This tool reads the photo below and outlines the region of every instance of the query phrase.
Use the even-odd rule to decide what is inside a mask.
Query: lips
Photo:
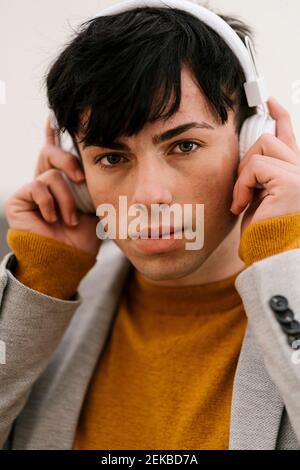
[[[132,234],[135,238],[138,237],[146,237],[151,238],[151,232],[153,232],[153,236],[157,237],[158,235],[161,239],[161,237],[170,235],[174,233],[175,232],[182,231],[182,227],[175,227],[171,226],[169,227],[165,227],[159,226],[161,227],[153,227],[145,228],[140,231],[140,233],[136,232]]]
[[[148,236],[151,237],[152,230],[155,235],[158,231],[158,234],[161,238],[164,235],[170,234],[174,233],[174,228],[172,227],[169,228],[165,227],[159,227],[157,228],[152,228],[154,229],[149,228],[148,231]]]

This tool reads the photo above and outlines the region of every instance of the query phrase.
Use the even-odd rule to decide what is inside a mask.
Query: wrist
[[[246,228],[241,238],[239,248],[239,255],[242,260],[248,266],[257,261],[284,251],[292,249],[300,248],[300,212],[294,212],[294,213],[278,216],[251,224]]]
[[[14,275],[20,282],[33,289],[53,297],[64,299],[69,299],[74,295],[81,280],[96,262],[96,256],[74,247],[65,243],[33,232],[17,229],[9,228],[7,235],[7,243],[14,253],[17,260]]]

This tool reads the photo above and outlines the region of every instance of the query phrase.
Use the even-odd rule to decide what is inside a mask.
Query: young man
[[[6,201],[6,215],[10,228],[6,237],[12,250],[1,262],[1,301],[0,336],[6,347],[6,364],[0,367],[0,439],[2,448],[23,449],[300,449],[300,367],[297,349],[300,330],[300,154],[288,113],[273,99],[269,100],[270,113],[277,122],[277,136],[264,135],[254,144],[239,165],[238,134],[243,120],[255,111],[248,109],[243,89],[244,75],[237,59],[217,34],[197,19],[178,9],[142,8],[109,18],[99,17],[83,27],[56,60],[47,76],[48,99],[62,129],[66,128],[77,143],[82,159],[84,176],[95,207],[107,202],[118,210],[119,195],[127,196],[128,206],[134,204],[205,204],[204,248],[186,251],[184,238],[175,241],[156,240],[115,239],[102,242],[96,235],[97,216],[79,213],[60,169],[77,182],[78,160],[55,145],[55,136],[48,125],[47,143],[40,156],[34,180],[21,188]],[[250,31],[242,22],[223,16],[241,37]],[[257,182],[263,185],[262,191],[255,189]]]

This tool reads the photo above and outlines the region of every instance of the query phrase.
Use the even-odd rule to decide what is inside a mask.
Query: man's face
[[[232,230],[238,219],[230,211],[233,190],[238,164],[238,137],[235,132],[234,115],[230,112],[228,122],[222,126],[215,119],[208,107],[206,99],[197,86],[189,70],[182,68],[182,97],[179,111],[167,121],[149,123],[136,135],[118,140],[128,146],[129,150],[118,151],[107,148],[92,146],[83,148],[83,144],[78,144],[81,152],[89,192],[96,207],[104,203],[111,204],[116,209],[117,219],[117,238],[118,234],[119,196],[127,196],[127,206],[143,204],[150,214],[152,204],[180,204],[193,204],[193,227],[195,231],[195,204],[204,204],[204,246],[197,250],[187,250],[185,247],[187,240],[184,236],[171,246],[168,239],[168,249],[161,248],[163,240],[144,241],[132,239],[129,235],[127,239],[118,238],[114,241],[135,267],[139,271],[145,276],[156,281],[182,278],[198,270],[201,266]],[[171,129],[190,122],[207,123],[206,127],[195,127],[158,143],[152,140],[154,135],[162,134]],[[106,168],[100,167],[100,157],[105,157],[101,161]],[[135,218],[128,216],[128,223]],[[149,219],[149,226],[154,225]]]

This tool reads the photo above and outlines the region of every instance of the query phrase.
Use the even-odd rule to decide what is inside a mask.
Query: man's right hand
[[[50,115],[47,120],[46,131],[46,144],[40,151],[33,181],[24,185],[9,197],[5,203],[5,214],[9,227],[34,232],[47,237],[53,238],[92,254],[96,256],[102,241],[96,236],[96,227],[99,220],[97,216],[84,214],[76,208],[74,197],[61,172],[66,173],[68,177],[77,183],[84,181],[84,174],[77,157],[61,149],[55,142],[55,131],[51,128]],[[82,173],[78,179],[78,171]]]

